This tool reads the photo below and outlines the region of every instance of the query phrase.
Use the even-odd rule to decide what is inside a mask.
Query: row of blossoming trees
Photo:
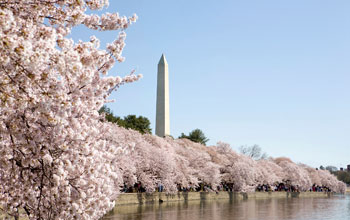
[[[6,213],[17,219],[22,213],[31,219],[99,219],[113,207],[121,186],[140,183],[149,191],[153,191],[160,182],[168,192],[175,192],[178,184],[184,187],[195,187],[201,182],[214,187],[222,182],[233,183],[235,191],[246,191],[254,189],[258,183],[270,183],[284,179],[288,179],[306,190],[313,183],[329,186],[333,191],[342,191],[344,186],[328,173],[295,164],[287,160],[263,161],[254,161],[232,151],[228,145],[221,143],[214,147],[207,147],[184,140],[165,139],[149,135],[142,135],[134,131],[124,129],[102,120],[98,111],[107,100],[110,93],[124,83],[132,82],[141,78],[132,74],[123,78],[119,77],[105,76],[115,63],[124,61],[121,55],[124,46],[125,34],[123,30],[136,20],[136,16],[128,17],[120,16],[116,13],[99,15],[85,13],[88,9],[92,12],[108,5],[108,0],[0,0],[0,173],[0,208],[2,213]],[[88,28],[101,31],[112,30],[121,30],[115,41],[107,46],[105,50],[99,48],[99,40],[93,36],[89,42],[74,42],[67,37],[75,25],[84,25]]]
[[[132,150],[120,160],[118,160],[118,165],[123,176],[123,182],[128,186],[132,186],[137,182],[148,192],[152,192],[156,190],[158,185],[162,185],[165,192],[177,192],[179,185],[183,188],[197,188],[199,184],[203,184],[215,190],[222,184],[229,185],[233,191],[242,192],[254,191],[258,185],[266,184],[271,186],[277,183],[283,183],[287,181],[291,185],[298,186],[299,190],[305,191],[310,189],[314,184],[326,187],[335,192],[345,192],[345,183],[338,181],[336,177],[327,171],[315,169],[302,164],[296,164],[287,158],[281,158],[261,160],[256,161],[245,155],[239,154],[232,150],[229,144],[220,142],[215,146],[206,146],[184,139],[162,138],[148,134],[142,135],[138,132],[121,128],[114,128],[119,131],[114,133],[111,139],[117,134],[115,145],[121,145],[125,143],[129,143]]]

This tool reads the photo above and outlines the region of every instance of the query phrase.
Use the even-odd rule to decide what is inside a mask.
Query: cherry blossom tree
[[[140,184],[148,193],[154,192],[159,185],[162,185],[165,192],[176,192],[176,187],[175,172],[177,171],[176,167],[175,158],[176,158],[172,147],[165,139],[147,134],[143,135],[135,130],[131,130],[119,127],[115,131],[115,135],[111,135],[111,140],[115,146],[120,146],[129,145],[129,153],[116,156],[117,166],[123,177],[123,183],[128,187],[132,187],[136,184]]]
[[[247,192],[254,191],[258,182],[258,169],[257,164],[254,160],[249,157],[245,155],[239,154],[233,151],[229,144],[221,142],[218,142],[216,149],[218,153],[220,167],[222,178],[222,182],[226,184],[232,184],[234,191]]]
[[[207,147],[201,144],[193,142],[187,139],[183,138],[184,139],[179,139],[175,140],[179,145],[181,149],[177,149],[178,153],[179,153],[186,158],[189,164],[188,165],[194,172],[191,174],[197,179],[197,183],[200,183],[211,186],[214,189],[220,184],[221,180],[220,174],[219,165],[212,161],[211,157],[207,151]]]
[[[308,190],[312,185],[312,183],[309,175],[307,171],[301,166],[294,163],[288,158],[276,158],[276,163],[282,168],[283,172],[283,179],[286,180],[290,181],[291,184],[297,186],[299,189],[304,190]]]
[[[198,171],[197,171],[193,165],[194,164],[189,161],[188,152],[188,148],[182,145],[182,141],[175,141],[171,138],[170,137],[166,137],[165,139],[169,144],[173,150],[173,155],[175,160],[176,166],[175,179],[175,183],[180,185],[181,187],[186,188],[194,188],[198,187],[199,183],[199,181],[197,175],[196,175]]]
[[[267,184],[272,185],[276,183],[281,183],[283,180],[284,175],[283,170],[284,169],[272,161],[274,160],[267,159],[263,159],[265,160],[261,160],[257,161],[257,166],[259,170],[259,177],[258,175],[259,183],[262,184]]]
[[[113,146],[105,136],[115,129],[111,124],[101,122],[98,112],[110,93],[124,83],[136,81],[139,77],[132,74],[123,78],[119,77],[105,76],[116,62],[123,62],[122,51],[125,45],[125,29],[136,20],[136,16],[126,17],[108,13],[101,16],[86,13],[87,9],[96,10],[108,6],[108,0],[30,0],[26,1],[10,0],[0,0],[0,118],[0,180],[1,184],[0,195],[0,206],[3,212],[18,218],[20,208],[31,219],[98,219],[113,206],[121,179],[115,158],[125,150],[122,146]],[[89,42],[75,42],[67,37],[73,27],[81,24],[95,30],[120,30],[119,35],[115,41],[107,45],[106,50],[99,49],[99,40],[93,36]]]

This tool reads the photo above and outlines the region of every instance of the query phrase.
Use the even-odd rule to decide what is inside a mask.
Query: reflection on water
[[[106,216],[104,220],[158,220],[184,220],[188,219],[193,220],[270,220],[345,220],[350,219],[350,195],[346,196],[335,196],[331,198],[294,198],[282,199],[278,198],[270,199],[253,199],[242,201],[191,201],[187,203],[175,203],[152,204],[140,206],[138,205],[120,206]]]

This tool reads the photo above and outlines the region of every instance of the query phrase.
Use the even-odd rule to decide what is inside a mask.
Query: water
[[[350,220],[350,195],[344,196],[339,195],[328,198],[293,198],[283,199],[279,198],[267,199],[250,199],[242,201],[236,201],[232,202],[223,200],[217,201],[191,201],[187,203],[175,203],[152,204],[140,206],[136,205],[121,206],[106,216],[103,220],[188,220],[277,220]]]

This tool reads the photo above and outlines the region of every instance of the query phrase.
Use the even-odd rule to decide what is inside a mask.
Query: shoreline
[[[116,206],[131,205],[136,205],[155,204],[159,203],[180,202],[196,201],[197,200],[201,201],[222,200],[236,201],[248,199],[258,199],[281,198],[288,198],[325,197],[329,197],[333,195],[333,193],[327,192],[253,192],[249,193],[231,192],[223,191],[218,193],[212,192],[179,192],[175,194],[168,194],[161,192],[157,192],[149,194],[147,193],[128,193],[120,194],[116,201]]]

